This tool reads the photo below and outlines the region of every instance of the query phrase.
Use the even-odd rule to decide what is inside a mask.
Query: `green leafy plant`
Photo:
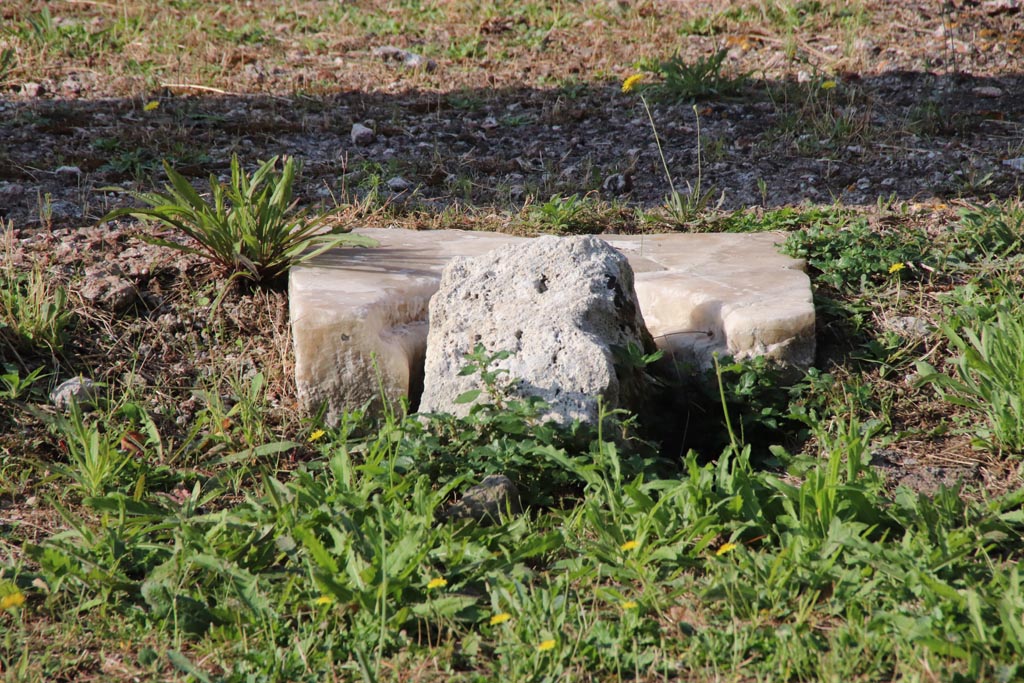
[[[6,48],[0,51],[0,84],[6,82],[8,75],[14,70],[15,58],[16,54],[13,48]]]
[[[548,229],[563,233],[579,233],[594,232],[600,225],[596,217],[593,205],[586,197],[581,197],[577,194],[566,196],[555,194],[545,203],[531,206],[529,210],[529,216]]]
[[[772,128],[773,136],[791,145],[801,154],[816,154],[843,149],[848,146],[861,144],[871,136],[873,129],[871,102],[858,87],[830,80],[785,84],[778,90],[768,90],[779,113],[779,123]]]
[[[425,428],[417,427],[415,422],[407,424],[406,446],[418,469],[437,481],[445,483],[468,475],[481,478],[489,474],[503,473],[524,490],[524,504],[550,505],[555,499],[575,491],[580,480],[560,463],[575,456],[587,461],[591,456],[585,453],[570,456],[570,452],[587,447],[591,436],[586,428],[564,429],[542,419],[546,404],[537,396],[517,397],[514,393],[514,379],[507,378],[507,370],[496,365],[511,355],[509,351],[489,352],[479,343],[467,356],[460,375],[479,375],[481,387],[469,390],[455,399],[457,403],[472,404],[466,417],[460,418],[442,414],[433,415]]]
[[[952,258],[964,263],[989,262],[1005,265],[1007,259],[1020,256],[1024,251],[1024,205],[1018,200],[1009,202],[967,207],[959,210],[959,220],[953,229],[951,240],[954,246]]]
[[[230,182],[225,186],[212,175],[209,179],[213,203],[202,198],[185,178],[164,162],[164,168],[170,183],[165,186],[165,193],[133,193],[134,197],[150,208],[122,208],[107,214],[102,220],[107,221],[127,215],[146,220],[154,220],[171,227],[190,238],[194,244],[184,244],[157,237],[145,237],[150,242],[207,258],[229,273],[249,279],[260,284],[277,284],[290,267],[341,244],[373,246],[372,240],[332,230],[324,234],[325,215],[308,219],[303,211],[296,212],[292,196],[293,183],[298,169],[294,157],[286,158],[281,174],[275,171],[279,158],[274,157],[263,163],[251,176],[243,171],[237,157],[232,157]]]
[[[987,425],[976,432],[975,444],[993,451],[1006,451],[1019,455],[1024,453],[1024,356],[1020,353],[1024,345],[1024,308],[1004,302],[998,309],[994,319],[983,323],[976,329],[958,329],[945,322],[940,329],[958,355],[951,362],[953,375],[942,373],[925,361],[918,362],[919,381],[934,386],[945,400],[985,419]]]
[[[722,49],[709,56],[701,56],[690,64],[678,54],[664,61],[656,62],[649,60],[642,61],[637,65],[641,70],[660,76],[663,81],[649,86],[652,93],[656,98],[674,101],[684,101],[706,99],[710,97],[734,95],[740,91],[746,82],[746,74],[730,74],[725,72],[724,66],[728,50]]]
[[[101,430],[98,422],[87,420],[77,402],[71,401],[69,415],[49,415],[33,410],[37,415],[42,416],[61,437],[67,450],[68,464],[58,466],[57,470],[78,484],[85,496],[98,496],[126,483],[121,476],[133,462],[131,454],[118,449],[118,440]]]
[[[35,390],[35,385],[40,380],[44,367],[37,367],[25,376],[22,376],[18,368],[12,364],[4,363],[0,375],[0,399],[19,400]]]
[[[0,265],[0,341],[16,352],[41,347],[57,352],[63,345],[69,328],[73,321],[73,314],[70,309],[66,290],[38,266],[26,271],[15,267],[9,244],[5,250],[3,261]]]
[[[814,270],[816,280],[843,292],[861,292],[866,288],[884,283],[895,276],[903,279],[915,277],[914,273],[925,273],[918,266],[935,258],[932,242],[923,231],[875,230],[864,218],[846,222],[810,225],[790,234],[783,247],[785,252],[792,256],[805,259]]]

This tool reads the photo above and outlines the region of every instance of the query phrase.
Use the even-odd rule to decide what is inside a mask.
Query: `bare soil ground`
[[[864,212],[881,224],[899,207],[895,225],[945,226],[962,203],[1018,196],[1024,176],[1024,5],[1014,0],[940,2],[596,2],[591,3],[325,2],[34,2],[0,5],[0,215],[10,260],[20,268],[42,263],[51,277],[69,285],[79,320],[67,345],[49,357],[4,358],[24,369],[47,363],[57,370],[52,382],[79,373],[107,382],[110,392],[140,392],[170,435],[185,430],[197,406],[196,387],[231,395],[231,384],[262,370],[269,379],[268,409],[285,432],[299,424],[290,378],[286,296],[273,292],[233,292],[213,315],[210,307],[221,286],[198,260],[140,242],[138,224],[96,222],[108,211],[130,201],[110,188],[148,189],[163,181],[163,159],[201,186],[208,174],[225,174],[235,153],[248,165],[282,153],[304,162],[301,203],[334,211],[348,224],[534,231],[529,209],[557,194],[587,196],[594,209],[592,230],[711,229],[731,211],[834,204]],[[915,395],[894,406],[894,421],[917,435],[887,452],[885,466],[928,479],[924,488],[965,476],[994,491],[1009,485],[1007,464],[980,457],[965,440],[938,428],[949,415]],[[688,65],[726,49],[723,76],[743,79],[733,93],[675,100],[650,96],[650,120],[637,94],[621,92],[622,80],[643,66],[678,56]],[[8,464],[61,458],[36,421],[12,410],[0,418],[0,452]],[[665,165],[679,189],[700,181],[722,204],[680,226],[658,209],[670,190]],[[23,516],[44,472],[8,487],[5,515]],[[101,282],[111,277],[131,283],[132,302],[119,306]],[[373,141],[357,144],[350,135],[357,122],[374,130]],[[420,56],[419,66],[404,64],[391,47]],[[664,152],[663,165],[650,122],[652,118]],[[407,180],[408,189],[392,191],[395,178]]]

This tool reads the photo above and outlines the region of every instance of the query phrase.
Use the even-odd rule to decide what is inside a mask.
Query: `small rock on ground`
[[[468,489],[460,500],[443,512],[442,519],[449,520],[471,519],[484,526],[499,521],[502,514],[517,515],[523,513],[518,490],[514,483],[505,475],[488,475],[479,484]]]
[[[95,407],[94,405],[98,396],[100,385],[90,379],[80,377],[76,377],[65,381],[52,391],[50,395],[51,402],[60,410],[66,411],[71,408],[72,403],[76,403],[84,410],[90,410]]]

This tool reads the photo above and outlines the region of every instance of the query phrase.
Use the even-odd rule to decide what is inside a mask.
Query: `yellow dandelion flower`
[[[20,607],[25,603],[26,599],[25,595],[18,591],[0,597],[0,610],[5,610],[16,607]]]
[[[897,273],[902,270],[907,266],[902,262],[898,262],[891,265],[888,271],[891,275]]]
[[[502,612],[491,617],[489,623],[493,626],[501,624],[506,622],[511,619],[511,614],[506,612]]]
[[[309,435],[308,439],[310,442],[314,442],[322,438],[326,434],[325,430],[321,429],[317,429]]]
[[[541,642],[536,646],[537,652],[542,652],[549,651],[555,648],[556,642],[554,639],[549,639]]]
[[[160,102],[158,100],[154,100],[146,103],[143,108],[147,112],[152,111],[156,109],[160,106]]]
[[[622,85],[622,93],[630,93],[645,77],[641,74],[633,74],[625,79]]]
[[[620,551],[627,552],[636,549],[639,545],[637,541],[631,540],[624,543],[620,546]]]
[[[829,90],[833,89],[837,86],[837,82],[833,80],[826,80],[820,85],[821,89],[825,90]]]
[[[320,596],[314,601],[316,605],[320,606],[331,605],[335,604],[335,598],[328,596]]]
[[[716,556],[720,556],[725,554],[733,550],[737,547],[737,544],[730,542],[726,542],[720,547],[718,549],[715,553]]]
[[[622,603],[621,606],[624,609],[636,609],[638,606],[638,602],[631,600],[627,600]]]
[[[430,590],[446,587],[448,583],[447,580],[442,577],[437,577],[430,580],[427,585],[427,589]]]

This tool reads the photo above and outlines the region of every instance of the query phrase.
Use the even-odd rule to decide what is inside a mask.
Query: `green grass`
[[[65,287],[47,275],[41,266],[24,267],[14,262],[12,243],[8,241],[13,229],[0,222],[0,231],[4,232],[4,243],[0,263],[0,358],[18,357],[22,354],[43,351],[59,353],[65,342],[74,318]]]
[[[189,671],[228,682],[258,676],[315,681],[340,667],[356,678],[376,681],[390,661],[447,655],[446,675],[458,680],[578,677],[655,679],[667,675],[808,679],[824,673],[839,680],[876,680],[924,664],[945,676],[1013,676],[1024,647],[1019,634],[1024,602],[1014,558],[1020,547],[1019,494],[982,503],[967,504],[952,490],[930,498],[900,491],[890,499],[865,463],[871,432],[855,420],[821,429],[824,460],[777,454],[795,479],[755,467],[746,448],[730,447],[714,462],[702,465],[690,454],[672,479],[655,477],[610,441],[598,439],[579,452],[551,446],[533,451],[544,467],[567,476],[577,502],[565,510],[549,509],[487,528],[437,524],[434,517],[460,478],[438,488],[406,446],[425,432],[420,422],[388,420],[370,437],[355,438],[355,418],[323,440],[319,456],[286,477],[267,471],[243,501],[224,507],[216,481],[198,482],[179,505],[153,495],[112,492],[83,500],[86,519],[67,519],[71,529],[26,548],[36,568],[13,567],[13,584],[30,596],[26,606],[11,609],[51,615],[98,608],[119,618],[118,637],[138,642],[137,661],[162,675]],[[154,647],[144,634],[163,630],[168,645]],[[13,663],[18,641],[17,633],[3,657]],[[26,665],[29,677],[44,670],[38,661]]]

